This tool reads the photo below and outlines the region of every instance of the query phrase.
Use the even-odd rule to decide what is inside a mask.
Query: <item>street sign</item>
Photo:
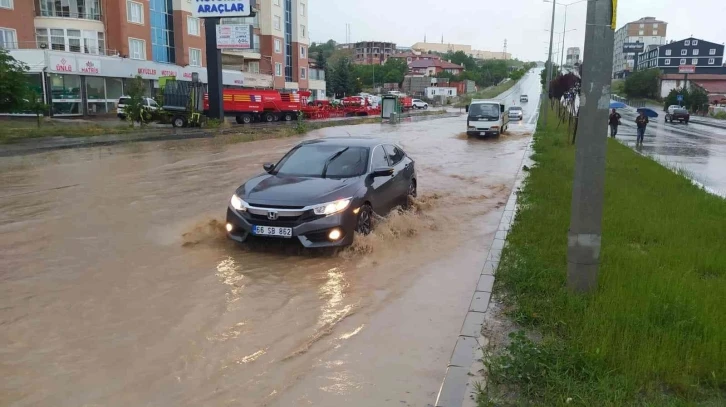
[[[678,70],[679,73],[688,74],[692,74],[696,72],[696,66],[694,65],[680,65],[678,68],[679,72]]]
[[[644,52],[644,48],[645,44],[640,42],[637,42],[633,43],[624,43],[623,46],[623,52],[626,53],[640,53]]]
[[[251,16],[250,0],[193,0],[192,11],[192,16],[200,18],[240,17],[244,17]]]
[[[683,95],[679,95],[681,94],[677,95],[677,100],[678,102],[682,102],[684,98]]]
[[[252,25],[248,24],[221,24],[217,26],[217,35],[216,37],[218,49],[252,49]]]

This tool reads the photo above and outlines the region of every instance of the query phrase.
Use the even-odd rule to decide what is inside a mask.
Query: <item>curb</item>
[[[508,233],[514,220],[517,208],[517,196],[527,173],[523,169],[524,165],[532,166],[531,154],[533,138],[531,138],[526,148],[508,200],[493,241],[489,248],[483,268],[450,360],[434,406],[439,407],[462,407],[468,396],[474,389],[474,384],[482,377],[477,377],[479,371],[484,368],[480,361],[483,356],[483,349],[489,341],[480,334],[491,298],[495,276]]]

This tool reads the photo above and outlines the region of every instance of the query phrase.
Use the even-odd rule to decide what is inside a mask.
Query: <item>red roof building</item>
[[[411,74],[415,74],[429,76],[435,76],[442,72],[448,72],[456,75],[460,74],[464,71],[464,67],[447,61],[437,60],[419,60],[413,61],[409,64],[409,70]]]
[[[428,60],[441,60],[440,56],[433,54],[416,54],[412,52],[405,52],[401,53],[394,54],[389,56],[389,58],[401,59],[405,59],[409,66],[413,61]]]

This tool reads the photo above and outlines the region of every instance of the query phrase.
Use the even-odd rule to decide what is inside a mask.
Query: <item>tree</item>
[[[541,83],[543,87],[545,87],[547,80],[548,73],[548,68],[546,67],[541,73],[540,83]],[[553,65],[553,78],[557,77],[557,76],[561,75],[561,72],[558,65],[554,64],[556,65]]]
[[[706,110],[708,105],[708,100],[707,93],[700,86],[692,86],[690,90],[686,88],[676,88],[671,90],[664,101],[664,110],[667,110],[667,107],[671,105],[680,105],[692,112]],[[679,94],[683,99],[680,103],[678,99]]]
[[[32,112],[36,114],[37,126],[40,127],[41,125],[41,117],[48,111],[49,107],[44,101],[41,95],[34,91],[28,91],[29,98],[26,104],[26,111]]]
[[[26,73],[29,69],[25,64],[15,59],[5,50],[0,47],[0,112],[5,113],[10,113],[20,111],[27,105],[30,95]]]
[[[315,58],[315,62],[319,70],[320,69],[325,69],[327,65],[327,59],[323,52],[318,52]]]
[[[124,113],[132,126],[136,123],[143,124],[149,120],[151,116],[147,109],[145,107],[145,84],[143,78],[138,75],[135,78],[128,82],[129,86],[126,93],[130,96],[124,108]]]
[[[649,69],[647,70],[637,71],[629,75],[626,79],[623,89],[626,95],[631,98],[647,98],[656,99],[659,95],[660,71],[657,69]]]
[[[336,97],[344,97],[356,93],[356,90],[360,88],[361,84],[357,77],[353,77],[354,70],[349,58],[341,58],[337,63],[328,76],[330,81],[330,88]]]

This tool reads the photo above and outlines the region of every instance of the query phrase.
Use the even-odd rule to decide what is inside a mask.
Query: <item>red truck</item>
[[[274,90],[240,89],[223,89],[223,108],[226,115],[234,115],[238,124],[248,124],[256,121],[271,122],[280,120],[289,121],[295,120],[299,114],[302,106],[299,93],[284,93]],[[208,95],[204,95],[204,109],[206,112],[209,108]]]

